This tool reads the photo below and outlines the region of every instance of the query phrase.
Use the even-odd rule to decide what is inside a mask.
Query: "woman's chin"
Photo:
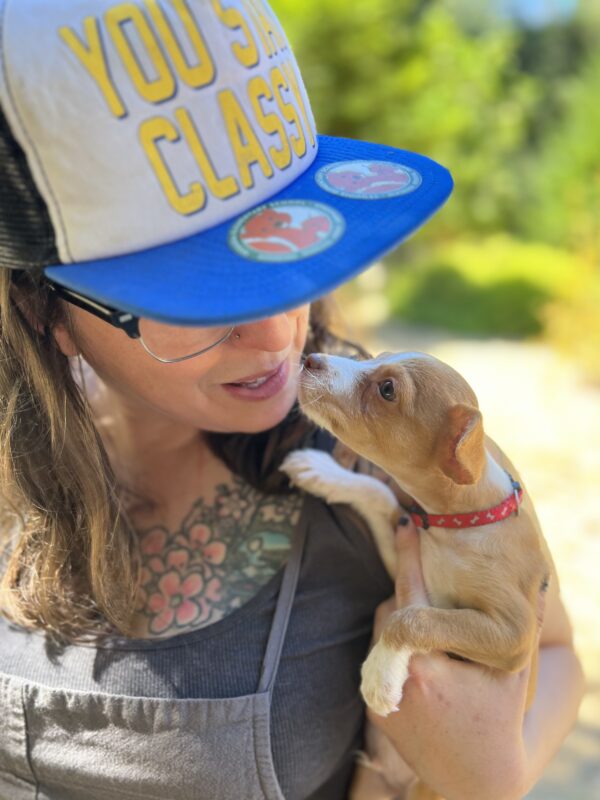
[[[238,401],[234,405],[228,404],[227,411],[221,414],[221,420],[215,420],[212,425],[206,420],[204,430],[222,433],[257,434],[278,426],[287,416],[295,404],[296,398],[296,387],[291,386],[278,396],[259,403]]]
[[[275,427],[281,423],[287,416],[291,410],[295,402],[296,397],[294,395],[287,398],[281,398],[277,403],[273,403],[271,407],[255,408],[244,415],[244,428],[242,432],[251,434],[265,431]]]

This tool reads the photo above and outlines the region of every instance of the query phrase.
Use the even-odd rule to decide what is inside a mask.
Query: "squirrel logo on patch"
[[[376,161],[350,161],[331,164],[319,170],[316,176],[316,181],[321,188],[333,194],[353,199],[383,199],[410,193],[418,188],[422,181],[420,174],[414,169],[397,163]]]
[[[322,251],[333,245],[340,237],[345,227],[344,220],[336,210],[323,204],[310,201],[280,201],[265,205],[242,218],[230,232],[229,241],[232,248],[241,255],[260,261],[282,261],[304,258]]]
[[[248,221],[239,237],[249,246],[258,250],[274,252],[296,252],[301,251],[314,245],[331,230],[331,222],[326,216],[317,216],[309,218],[295,224],[292,214],[278,212],[271,208],[267,208]]]

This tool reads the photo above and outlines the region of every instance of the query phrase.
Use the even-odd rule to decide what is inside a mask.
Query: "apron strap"
[[[278,669],[289,620],[296,592],[305,542],[311,514],[312,497],[305,494],[299,522],[294,533],[292,545],[284,571],[262,667],[258,693],[271,691],[274,684]]]

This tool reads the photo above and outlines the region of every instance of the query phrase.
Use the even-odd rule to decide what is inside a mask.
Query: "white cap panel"
[[[309,167],[316,154],[316,126],[294,57],[273,14],[263,0],[148,0],[120,3],[110,0],[3,0],[3,65],[0,98],[14,133],[26,154],[36,183],[48,206],[56,232],[59,254],[66,263],[131,253],[195,234],[243,212],[284,188]]]

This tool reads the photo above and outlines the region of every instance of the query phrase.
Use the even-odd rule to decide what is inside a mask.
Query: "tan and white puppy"
[[[429,514],[454,515],[491,509],[515,493],[509,474],[518,481],[517,471],[497,445],[485,434],[476,396],[462,376],[438,359],[424,353],[387,353],[371,360],[359,361],[314,353],[305,361],[299,396],[302,411],[356,452],[383,469]],[[431,606],[409,606],[392,613],[363,667],[361,691],[368,706],[382,716],[398,709],[411,655],[440,649],[497,670],[519,671],[533,658],[528,695],[528,706],[535,692],[538,595],[552,571],[552,561],[529,497],[524,490],[520,511],[492,524],[459,530],[431,526],[421,534],[421,558],[424,578]],[[345,470],[327,454],[313,449],[292,452],[281,466],[294,484],[333,503],[348,503],[368,521],[384,562],[392,577],[395,571],[393,533],[400,512],[395,493],[379,480]],[[412,788],[410,797],[438,797],[421,783]]]

